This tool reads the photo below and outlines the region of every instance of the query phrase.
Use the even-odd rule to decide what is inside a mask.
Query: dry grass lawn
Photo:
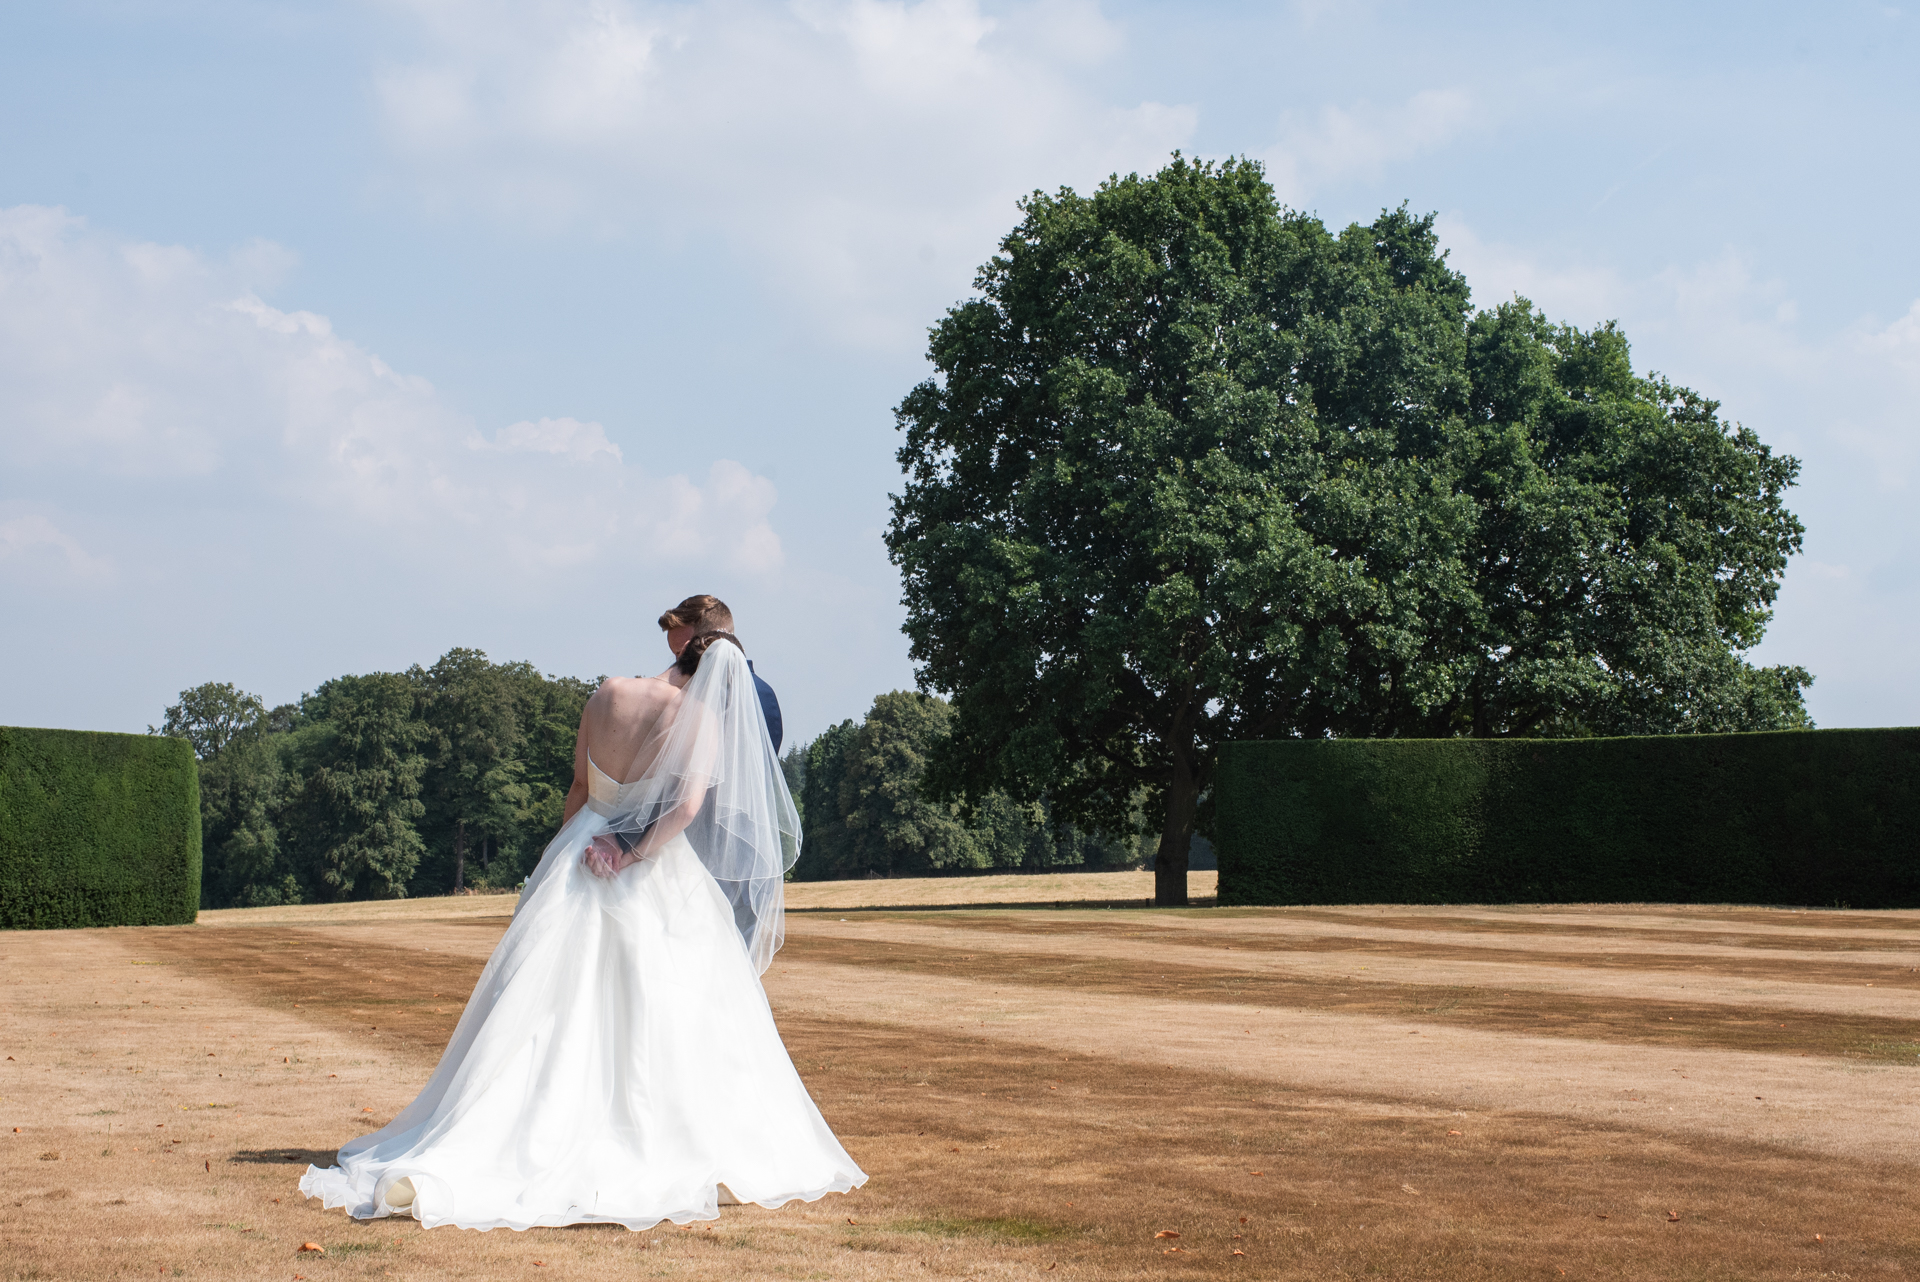
[[[483,1233],[351,1220],[298,1196],[299,1171],[394,1113],[422,1084],[513,904],[506,896],[205,913],[197,926],[0,935],[0,1278],[1053,1278],[1903,1278],[1920,1267],[1920,915],[1624,906],[1149,911],[1115,907],[1151,893],[1145,877],[1124,874],[794,886],[787,943],[767,982],[789,1048],[830,1122],[873,1179],[859,1192],[789,1209],[727,1208],[715,1225]]]

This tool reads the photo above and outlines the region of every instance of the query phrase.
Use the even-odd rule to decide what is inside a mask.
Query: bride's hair
[[[730,633],[734,626],[734,619],[727,605],[711,594],[698,594],[687,598],[664,613],[657,622],[664,632],[677,627],[692,627],[703,631],[716,630]]]
[[[675,666],[682,672],[690,676],[697,671],[701,657],[714,642],[722,640],[729,642],[744,652],[744,648],[736,637],[730,631],[712,630],[699,633],[690,639],[677,658]]]

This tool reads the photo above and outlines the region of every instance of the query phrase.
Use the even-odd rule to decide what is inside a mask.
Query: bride
[[[483,1229],[614,1222],[632,1229],[717,1218],[720,1203],[753,1202],[769,1208],[853,1189],[866,1180],[824,1122],[786,1054],[759,980],[783,939],[783,878],[798,854],[798,818],[770,742],[748,664],[730,632],[693,636],[661,677],[607,680],[589,700],[581,720],[567,819],[525,885],[511,924],[483,970],[445,1054],[421,1094],[386,1126],[341,1147],[336,1168],[308,1167],[300,1191],[362,1219],[408,1213],[426,1224]],[[685,833],[697,818],[698,850]]]

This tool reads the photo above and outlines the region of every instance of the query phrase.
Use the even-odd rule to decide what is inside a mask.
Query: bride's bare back
[[[619,784],[642,778],[657,757],[681,704],[680,684],[661,677],[642,678],[610,678],[589,698],[583,712],[576,744],[574,780],[566,801],[565,819],[570,821],[589,796],[589,761]]]

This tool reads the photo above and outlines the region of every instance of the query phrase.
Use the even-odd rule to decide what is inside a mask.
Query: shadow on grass
[[[243,1150],[234,1153],[226,1160],[231,1164],[311,1164],[325,1168],[335,1165],[337,1150],[318,1150],[287,1148]]]

